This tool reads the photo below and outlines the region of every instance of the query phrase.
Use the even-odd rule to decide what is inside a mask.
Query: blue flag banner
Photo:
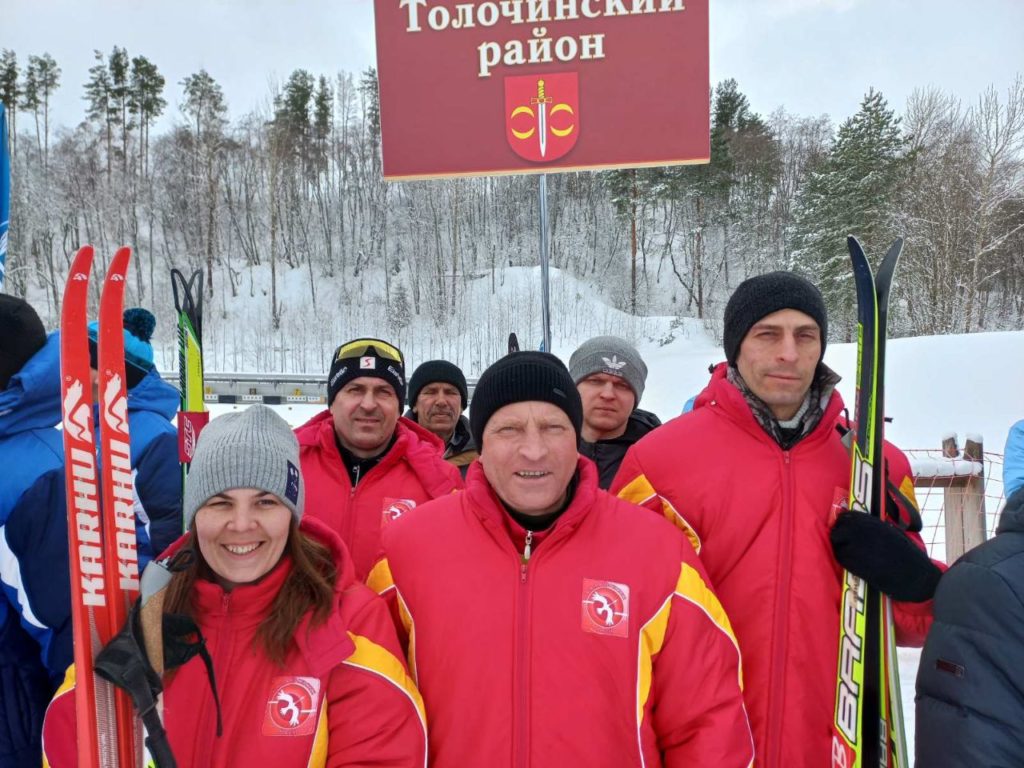
[[[0,102],[0,289],[2,289],[6,272],[6,262],[8,246],[8,237],[10,202],[10,160],[8,150],[8,142],[6,113],[4,105]]]

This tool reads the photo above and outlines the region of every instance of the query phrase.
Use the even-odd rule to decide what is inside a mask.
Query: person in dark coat
[[[1024,765],[1024,419],[1012,428],[1004,456],[1004,486],[1007,497],[994,538],[965,553],[941,579],[934,600],[934,622],[923,649],[916,684],[916,765],[920,767],[968,766],[1005,767]]]
[[[570,357],[569,369],[583,402],[584,414],[579,453],[597,463],[600,489],[608,489],[629,447],[662,423],[655,414],[637,408],[645,387],[647,368],[636,349],[623,339],[612,336],[599,336],[584,342]]]
[[[41,765],[41,728],[46,707],[72,659],[66,502],[62,437],[56,426],[60,421],[59,333],[47,337],[42,322],[29,304],[14,296],[0,295],[0,467],[0,609],[0,768]]]
[[[457,467],[465,479],[469,464],[480,455],[469,427],[469,420],[464,414],[469,401],[467,381],[463,372],[453,363],[443,360],[431,360],[423,363],[416,368],[409,381],[408,403],[409,411],[404,415],[438,436],[445,444],[443,459]]]

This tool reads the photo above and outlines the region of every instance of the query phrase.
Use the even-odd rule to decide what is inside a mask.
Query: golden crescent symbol
[[[570,105],[565,103],[559,103],[552,108],[551,113],[552,117],[556,112],[567,112],[570,114],[574,115],[574,111]],[[574,129],[574,124],[565,129],[558,129],[552,126],[550,128],[551,131],[555,136],[562,137],[568,136]]]
[[[514,109],[509,117],[510,121],[519,115],[524,114],[534,117],[534,112],[530,107],[524,106],[519,106]],[[518,131],[510,127],[510,131],[517,139],[524,140],[530,138],[535,132],[535,128],[531,127],[528,131]]]

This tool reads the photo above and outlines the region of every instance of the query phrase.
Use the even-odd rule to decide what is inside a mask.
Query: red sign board
[[[376,28],[384,176],[393,179],[701,163],[709,160],[708,0],[495,0],[491,2],[451,2],[447,0],[375,0]]]

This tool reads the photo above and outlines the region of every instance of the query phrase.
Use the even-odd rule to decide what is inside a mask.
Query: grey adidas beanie
[[[286,421],[265,405],[253,405],[240,412],[226,414],[211,420],[201,433],[186,481],[183,506],[185,528],[189,528],[197,511],[212,497],[227,490],[239,488],[257,488],[274,494],[290,509],[297,522],[302,518],[304,504],[304,485],[300,471],[299,448],[297,439]]]
[[[598,336],[585,342],[570,356],[569,371],[576,384],[593,374],[602,373],[623,377],[635,393],[634,407],[639,404],[644,391],[647,374],[647,367],[635,348],[623,339],[613,336]]]

